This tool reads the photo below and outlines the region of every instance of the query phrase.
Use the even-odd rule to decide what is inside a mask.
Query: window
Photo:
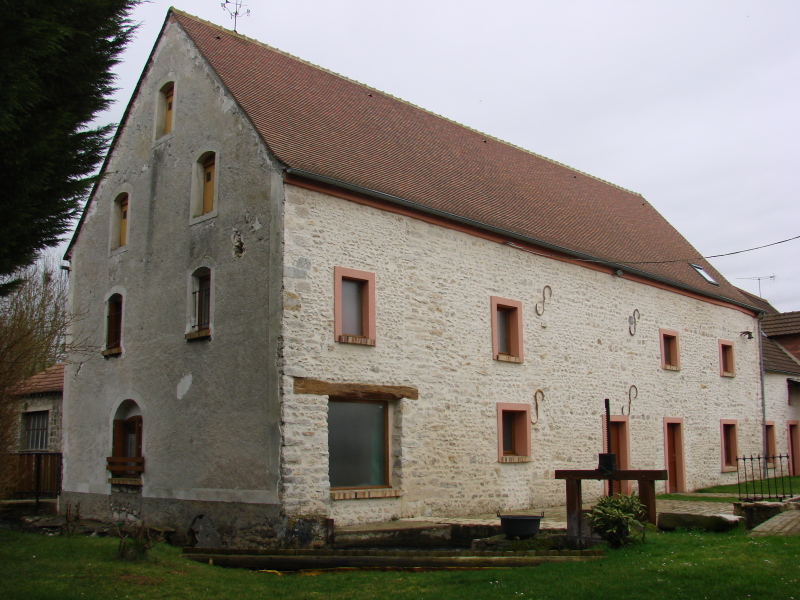
[[[133,400],[127,400],[120,405],[113,422],[112,441],[112,456],[107,458],[107,470],[111,472],[113,478],[123,478],[127,480],[122,483],[136,483],[140,478],[144,470],[144,461],[142,449],[143,433],[143,419],[138,406]]]
[[[768,467],[775,467],[775,463],[774,459],[777,454],[775,431],[774,421],[768,421],[765,426],[765,440],[766,444],[767,464]]]
[[[376,342],[375,289],[375,274],[341,267],[334,267],[334,335],[337,342],[375,346]]]
[[[123,307],[123,297],[119,294],[113,294],[109,299],[107,303],[106,345],[106,349],[102,353],[106,356],[121,354],[122,313]]]
[[[723,419],[721,422],[721,438],[722,460],[722,471],[733,471],[737,470],[737,420]]]
[[[662,369],[680,371],[678,332],[663,330],[659,330],[661,343],[661,365]]]
[[[209,268],[203,267],[198,269],[192,274],[191,281],[192,288],[191,293],[191,306],[190,310],[191,324],[191,329],[185,336],[187,340],[200,339],[210,339],[211,335],[212,278],[212,274]]]
[[[733,342],[721,340],[719,340],[719,353],[720,375],[724,377],[734,377],[735,373],[735,366],[734,357]]]
[[[508,362],[523,363],[522,322],[522,302],[491,296],[492,338],[493,359]]]
[[[193,218],[216,214],[218,189],[217,183],[218,158],[216,152],[204,152],[195,165],[194,170],[192,189],[192,206],[191,210]]]
[[[29,412],[24,414],[24,450],[35,451],[47,450],[48,446],[48,433],[49,411],[38,411],[36,412]]]
[[[129,225],[129,193],[119,193],[114,201],[112,208],[110,249],[115,250],[126,246],[127,242]]]
[[[388,444],[389,413],[387,401],[356,401],[331,399],[329,403],[328,425],[329,475],[331,488],[389,487],[389,451]]]
[[[160,138],[170,133],[173,129],[174,115],[174,82],[169,82],[162,87],[159,93],[157,113],[156,130],[156,139]]]
[[[690,266],[694,268],[699,275],[709,283],[713,285],[718,286],[719,285],[717,281],[702,267],[698,265],[690,263]]]
[[[508,463],[517,462],[528,462],[530,458],[531,421],[530,412],[530,405],[518,403],[497,403],[498,450],[498,462]]]

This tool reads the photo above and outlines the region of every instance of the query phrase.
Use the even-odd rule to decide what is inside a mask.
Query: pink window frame
[[[374,273],[341,267],[334,267],[334,337],[337,342],[372,346],[376,345],[376,309],[375,298],[376,278]],[[359,336],[347,335],[343,334],[342,304],[342,279],[360,281],[364,283],[364,292],[362,296],[362,330],[367,335]]]
[[[738,419],[720,419],[720,434],[721,468],[721,472],[733,472],[738,470],[737,465],[736,458],[738,454]],[[725,434],[726,426],[733,426],[734,435],[733,438],[734,445],[731,452],[733,459],[733,464],[726,464],[726,450],[727,442]]]
[[[764,436],[765,434],[764,444],[767,457],[773,456],[777,456],[777,442],[775,421],[768,421],[765,422]],[[767,467],[774,467],[775,465],[774,460],[767,459]],[[771,430],[772,435],[768,434]]]
[[[661,359],[661,368],[665,370],[672,370],[676,371],[680,370],[680,344],[678,332],[664,329],[659,329],[659,336]],[[674,349],[675,359],[673,363],[667,364],[665,358],[665,349],[666,337],[671,337],[675,339]]]
[[[505,362],[521,363],[524,361],[523,340],[522,302],[499,297],[491,296],[491,334],[493,359]],[[498,335],[497,314],[500,309],[509,310],[509,354],[503,354],[499,353]]]
[[[735,364],[735,360],[734,345],[732,341],[724,340],[718,340],[719,368],[720,376],[725,377],[734,377],[736,369]],[[724,350],[726,347],[730,347],[730,367],[733,368],[729,371],[724,371],[723,368],[724,360],[723,362]]]
[[[531,405],[523,403],[497,403],[497,436],[498,462],[504,463],[525,462],[530,461],[531,447]],[[503,451],[503,414],[506,412],[520,413],[514,418],[515,454],[506,456]]]

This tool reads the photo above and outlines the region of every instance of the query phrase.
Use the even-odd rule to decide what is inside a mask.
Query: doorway
[[[665,489],[667,493],[684,492],[685,490],[684,447],[683,440],[683,418],[664,418],[665,458],[665,463],[668,474],[668,478],[666,484]]]
[[[631,469],[630,444],[629,417],[621,415],[610,415],[610,437],[611,445],[610,452],[616,455],[616,464],[618,469]],[[631,494],[632,486],[631,481],[608,481],[606,492],[610,495],[616,496],[620,494]],[[603,422],[603,430],[605,430],[605,419]]]
[[[800,421],[790,421],[786,424],[788,425],[788,444],[790,468],[790,475],[800,475]]]

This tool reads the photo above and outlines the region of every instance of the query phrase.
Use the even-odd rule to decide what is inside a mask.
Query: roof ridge
[[[626,188],[575,168],[571,166],[494,136],[486,133],[403,99],[332,70],[313,63],[283,50],[226,28],[170,6],[169,12],[177,14],[248,42],[265,48],[302,63],[308,66],[337,77],[347,82],[352,83],[426,113],[499,143],[523,152],[587,177],[644,199],[642,194]]]

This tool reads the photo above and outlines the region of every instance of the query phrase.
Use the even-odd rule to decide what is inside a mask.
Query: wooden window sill
[[[117,347],[113,348],[107,348],[103,350],[102,350],[101,354],[105,357],[109,357],[121,355],[122,351],[122,347]]]
[[[521,357],[505,354],[497,354],[496,360],[503,362],[522,364],[524,362]]]
[[[361,336],[347,335],[338,335],[336,342],[369,346],[375,346],[377,340]]]
[[[722,372],[721,375],[723,377],[731,378],[735,377],[735,374],[732,372]]]
[[[211,340],[211,330],[207,328],[190,332],[185,334],[185,338],[187,341],[202,340]]]
[[[680,369],[680,367],[673,365],[664,365],[663,364],[662,369],[666,370],[675,371],[679,371]]]
[[[728,465],[722,467],[721,472],[725,473],[726,472],[734,472],[738,471],[738,470],[737,466]]]
[[[375,488],[371,489],[355,489],[331,490],[330,494],[331,500],[346,500],[363,499],[386,498],[394,498],[402,495],[400,490],[395,488]]]
[[[112,477],[108,479],[108,483],[118,485],[143,486],[141,478],[128,478]]]
[[[511,455],[507,455],[500,458],[498,462],[503,463],[522,463],[531,462],[531,456]]]

